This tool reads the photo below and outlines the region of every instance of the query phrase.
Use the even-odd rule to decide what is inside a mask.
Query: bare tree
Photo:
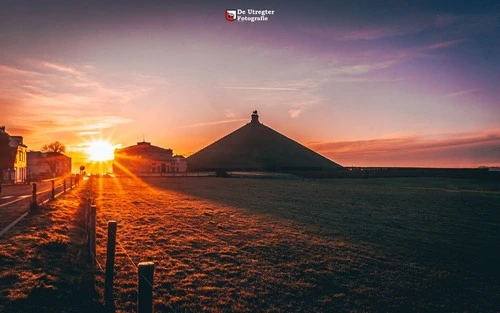
[[[60,141],[56,141],[49,144],[45,144],[41,149],[42,152],[54,152],[65,153],[66,149],[65,145],[59,142]]]

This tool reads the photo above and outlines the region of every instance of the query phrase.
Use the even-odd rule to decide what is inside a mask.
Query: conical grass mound
[[[216,170],[239,171],[290,171],[309,170],[318,171],[339,169],[340,165],[268,127],[260,123],[258,119],[257,111],[253,112],[251,122],[229,134],[187,158],[189,171],[195,171]]]

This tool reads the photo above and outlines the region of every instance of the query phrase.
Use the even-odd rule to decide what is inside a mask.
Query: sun
[[[99,162],[110,161],[114,159],[114,153],[115,147],[110,143],[106,141],[102,140],[97,140],[88,143],[88,147],[84,150],[87,154],[90,161],[95,161]]]

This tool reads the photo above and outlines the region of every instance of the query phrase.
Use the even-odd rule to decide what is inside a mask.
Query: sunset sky
[[[76,166],[85,161],[81,153],[90,140],[105,139],[117,146],[130,146],[145,138],[153,144],[187,156],[249,122],[252,110],[258,109],[261,122],[345,166],[408,166],[473,167],[500,164],[500,1],[460,1],[279,1],[207,1],[197,5],[182,4],[178,1],[55,1],[1,1],[0,9],[0,122],[11,135],[22,135],[29,149],[38,150],[43,144],[57,140],[65,143]],[[225,20],[225,9],[275,9],[267,22],[229,22]]]

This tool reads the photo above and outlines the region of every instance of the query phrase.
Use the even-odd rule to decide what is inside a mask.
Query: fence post
[[[137,313],[153,313],[153,303],[152,290],[153,292],[154,262],[142,262],[138,264],[138,290],[137,309]]]
[[[37,203],[37,187],[36,183],[32,183],[32,208],[37,208],[38,204]]]
[[[66,193],[66,181],[64,178],[63,183],[63,192]]]
[[[51,182],[51,200],[54,200],[55,198],[55,182],[53,179]]]
[[[113,289],[114,267],[115,253],[116,245],[117,223],[116,221],[109,221],[108,224],[107,252],[106,257],[105,282],[104,293],[105,303],[107,307],[113,307]]]
[[[87,244],[90,248],[90,244],[89,227],[89,223],[90,217],[89,219],[90,213],[90,202],[88,202],[85,206],[85,230],[87,238]]]
[[[91,203],[89,199],[88,200],[87,198],[88,202],[85,206],[85,230],[87,235],[88,243],[89,245],[90,243],[89,234],[90,216],[90,209]]]
[[[70,189],[73,189],[73,177],[70,177]]]
[[[90,257],[92,258],[91,263],[91,264],[94,268],[96,263],[95,257],[96,259],[96,206],[91,204],[90,209],[90,213],[89,234]]]

